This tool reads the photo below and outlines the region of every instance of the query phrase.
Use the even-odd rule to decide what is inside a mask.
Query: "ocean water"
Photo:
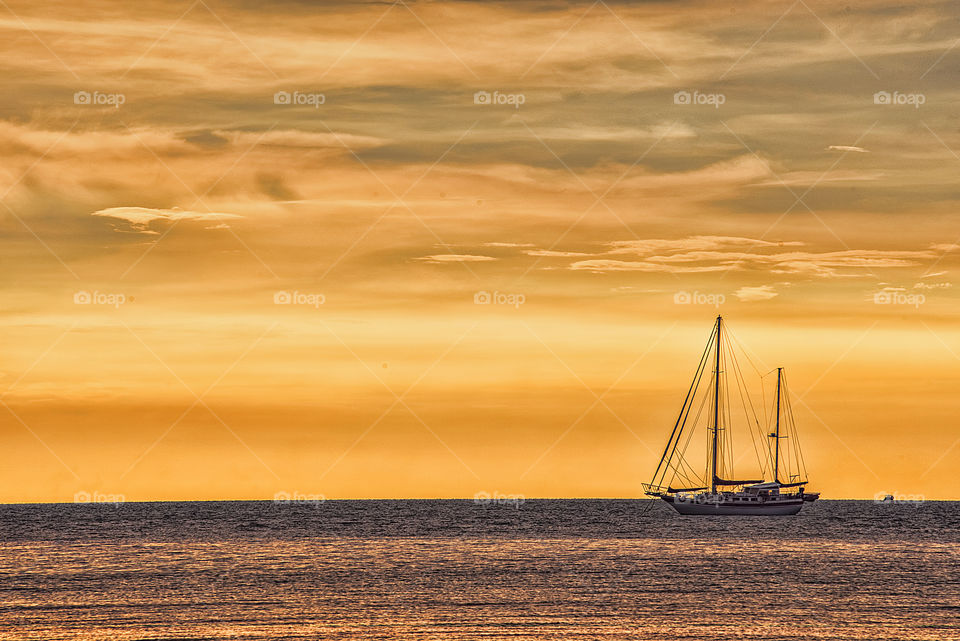
[[[628,500],[528,500],[521,505],[476,504],[471,501],[327,501],[315,504],[244,502],[34,505],[0,506],[0,639],[245,639],[564,639],[892,639],[960,639],[960,502],[882,505],[866,501],[818,501],[792,517],[681,517],[662,504]]]

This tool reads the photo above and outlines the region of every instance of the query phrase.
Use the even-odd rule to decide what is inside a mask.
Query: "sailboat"
[[[695,375],[651,482],[643,486],[646,495],[662,499],[682,515],[791,515],[799,513],[804,504],[819,499],[819,493],[805,491],[809,482],[799,445],[783,368],[776,368],[777,384],[771,430],[762,426],[739,369],[733,342],[722,318],[718,315]],[[733,390],[738,391],[745,418],[744,422],[757,458],[757,479],[738,479],[733,469],[738,460],[734,458],[733,446],[736,441],[733,416],[737,398],[730,395]],[[707,463],[700,471],[690,463],[687,454],[700,423],[705,427],[706,441],[703,448]],[[784,440],[791,442],[783,447]]]

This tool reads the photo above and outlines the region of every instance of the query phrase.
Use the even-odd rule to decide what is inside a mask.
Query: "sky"
[[[957,4],[946,2],[510,2],[249,3],[245,2],[37,3],[0,1],[0,292],[0,501],[267,499],[280,495],[336,498],[473,497],[479,493],[550,497],[638,497],[652,475],[718,313],[750,357],[741,363],[758,399],[769,399],[772,368],[785,367],[812,489],[829,498],[872,498],[879,494],[960,500],[954,472],[960,460],[956,391],[960,382],[960,312],[954,280],[960,254]]]

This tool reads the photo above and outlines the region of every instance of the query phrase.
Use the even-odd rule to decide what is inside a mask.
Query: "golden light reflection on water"
[[[632,539],[550,539],[352,538],[282,541],[258,540],[158,542],[5,544],[2,548],[0,567],[4,580],[1,629],[21,639],[269,639],[381,638],[386,639],[658,639],[799,638],[942,639],[947,625],[960,630],[958,613],[936,608],[957,561],[957,550],[950,544],[816,541],[744,541]]]

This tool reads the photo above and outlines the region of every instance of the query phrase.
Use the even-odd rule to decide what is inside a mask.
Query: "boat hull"
[[[669,504],[679,513],[685,515],[740,516],[763,516],[794,515],[800,512],[805,501],[801,498],[785,500],[774,500],[753,503],[717,501],[698,502],[694,500],[678,499],[672,496],[663,496],[662,499]]]

